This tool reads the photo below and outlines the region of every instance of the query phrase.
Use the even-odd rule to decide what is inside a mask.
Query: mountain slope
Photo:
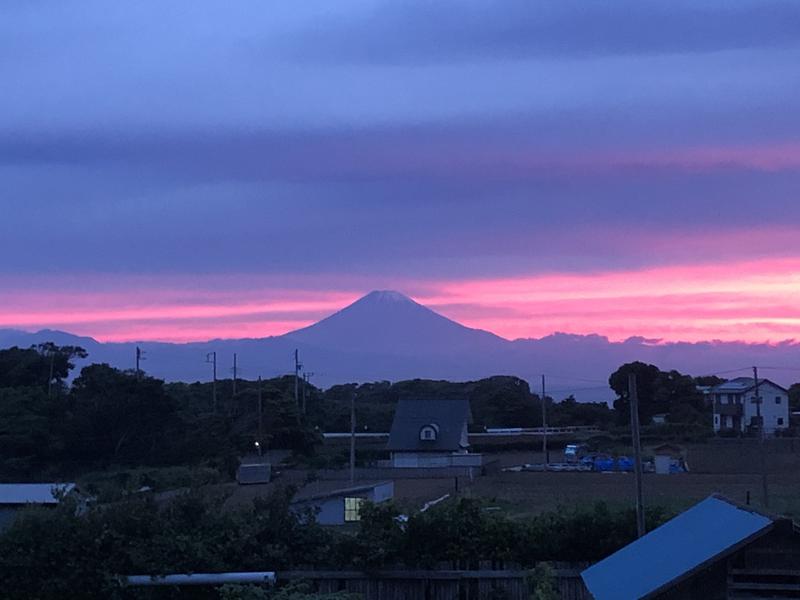
[[[549,390],[557,400],[572,394],[584,401],[610,400],[612,396],[607,384],[609,375],[624,362],[640,360],[693,375],[709,374],[755,364],[766,365],[764,375],[784,386],[800,379],[796,367],[800,362],[800,343],[784,343],[780,345],[713,342],[653,344],[639,337],[615,343],[600,335],[555,334],[539,339],[506,340],[488,332],[464,327],[398,293],[374,291],[353,304],[311,326],[281,336],[258,339],[233,339],[184,344],[149,342],[127,343],[105,343],[59,331],[43,330],[35,333],[0,329],[0,348],[15,345],[25,347],[50,340],[61,345],[80,345],[90,353],[88,359],[77,363],[78,368],[89,362],[105,362],[122,369],[134,368],[137,345],[145,351],[144,371],[162,379],[187,381],[210,380],[212,366],[206,362],[207,353],[217,352],[219,379],[229,378],[234,352],[238,355],[239,376],[250,379],[293,373],[293,352],[297,348],[306,370],[315,373],[311,382],[324,388],[338,383],[421,378],[467,381],[493,375],[516,375],[531,381],[537,389],[541,372],[547,374]]]
[[[398,292],[390,291],[373,291],[340,311],[308,327],[288,333],[284,337],[323,348],[333,348],[353,352],[365,352],[392,355],[442,355],[465,354],[472,352],[495,352],[509,345],[508,341],[487,331],[468,328],[439,314]]]

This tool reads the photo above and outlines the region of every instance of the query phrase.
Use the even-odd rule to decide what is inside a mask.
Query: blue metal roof
[[[668,522],[584,571],[581,576],[596,600],[632,600],[645,597],[678,579],[754,535],[768,530],[773,522],[770,518],[734,504],[719,496],[711,496]]]

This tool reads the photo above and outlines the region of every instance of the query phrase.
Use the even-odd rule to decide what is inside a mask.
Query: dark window
[[[784,423],[784,419],[782,417],[778,417],[777,422],[778,425],[783,425]]]
[[[776,396],[775,399],[775,404],[781,404],[781,398],[780,396]]]

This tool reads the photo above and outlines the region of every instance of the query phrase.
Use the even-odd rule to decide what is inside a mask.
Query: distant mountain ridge
[[[293,352],[297,348],[306,370],[314,373],[312,383],[325,388],[336,383],[424,378],[464,381],[495,375],[516,375],[529,380],[536,389],[541,373],[547,374],[550,392],[559,399],[572,393],[580,400],[610,400],[612,395],[607,385],[608,375],[625,362],[641,360],[694,375],[708,374],[761,364],[788,368],[763,372],[764,376],[784,385],[800,379],[800,373],[789,369],[800,365],[800,343],[785,343],[777,345],[716,342],[654,344],[643,338],[631,338],[622,342],[612,342],[603,336],[556,333],[540,339],[507,340],[487,331],[469,328],[443,316],[400,293],[386,290],[371,292],[350,305],[312,325],[278,336],[255,339],[232,339],[180,344],[157,342],[102,343],[88,337],[48,329],[33,333],[0,328],[0,347],[27,346],[45,341],[83,346],[90,353],[86,362],[106,362],[118,368],[134,368],[136,345],[145,350],[144,370],[167,381],[203,381],[211,379],[210,366],[205,362],[207,353],[217,351],[219,379],[229,378],[234,352],[237,356],[242,378],[268,377],[293,372]]]

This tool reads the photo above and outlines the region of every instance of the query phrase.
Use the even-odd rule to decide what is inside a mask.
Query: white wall
[[[482,466],[482,454],[442,453],[394,452],[392,455],[392,466],[396,468],[433,467],[448,467],[455,466],[459,467],[478,466]]]
[[[760,410],[764,421],[764,432],[772,435],[776,430],[788,428],[789,422],[789,406],[787,393],[770,383],[759,384],[759,394],[762,399]],[[757,405],[753,401],[755,394],[753,389],[744,395],[744,413],[746,425],[750,423],[751,419],[757,412]]]

